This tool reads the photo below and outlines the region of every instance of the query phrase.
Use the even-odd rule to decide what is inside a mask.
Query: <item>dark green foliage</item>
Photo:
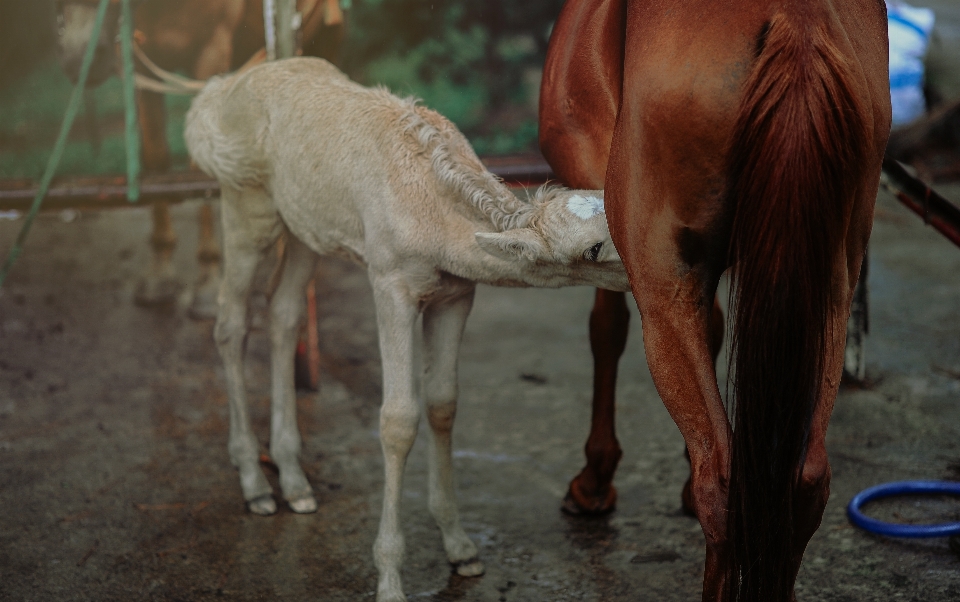
[[[365,85],[383,84],[399,95],[414,95],[458,124],[481,154],[501,154],[537,150],[536,103],[541,69],[552,24],[564,0],[521,2],[502,0],[354,0],[347,14],[348,36],[342,54],[344,71]],[[49,0],[26,3],[16,0],[0,0],[0,35],[0,70],[0,177],[39,177],[62,119],[71,87],[53,57],[54,30],[52,4]],[[123,173],[122,131],[123,111],[119,81],[114,77],[95,91],[97,121],[102,141],[98,152],[81,114],[74,126],[59,175]],[[189,97],[167,96],[168,130],[174,166],[186,167],[187,159],[182,137],[183,116],[189,106]]]
[[[448,2],[425,0],[365,0],[354,3],[350,18],[350,37],[344,57],[345,68],[352,77],[366,84],[382,83],[397,93],[419,95],[425,103],[453,120],[467,135],[481,154],[513,152],[536,149],[536,103],[539,78],[552,25],[562,5],[562,0],[519,2],[503,0],[460,0]]]

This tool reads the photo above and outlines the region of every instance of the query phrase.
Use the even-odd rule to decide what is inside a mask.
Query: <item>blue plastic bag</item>
[[[935,16],[931,9],[914,7],[899,1],[887,0],[889,36],[890,87],[894,126],[903,125],[914,120],[922,115],[926,108],[923,90],[924,80],[924,61],[934,24]]]

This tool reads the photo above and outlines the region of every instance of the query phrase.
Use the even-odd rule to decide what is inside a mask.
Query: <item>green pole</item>
[[[62,156],[70,129],[78,111],[82,97],[84,87],[94,56],[97,43],[108,6],[110,0],[100,0],[91,34],[81,67],[77,83],[72,92],[56,143],[41,180],[39,189],[34,199],[23,226],[0,272],[0,286],[1,288],[12,265],[22,252],[22,248],[28,233],[44,199],[54,174]]]
[[[121,11],[121,50],[123,66],[123,90],[125,105],[125,122],[127,169],[127,197],[129,202],[136,202],[139,197],[139,175],[140,169],[139,154],[140,146],[134,83],[134,66],[132,46],[133,34],[133,16],[129,0],[122,0]]]

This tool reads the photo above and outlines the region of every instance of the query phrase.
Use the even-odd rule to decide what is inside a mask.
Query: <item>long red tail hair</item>
[[[829,324],[843,290],[835,280],[836,266],[843,249],[844,225],[852,207],[859,169],[867,153],[867,131],[857,99],[851,91],[854,76],[850,64],[811,15],[783,13],[773,18],[758,38],[756,61],[747,79],[730,147],[728,206],[734,208],[729,257],[734,268],[732,373],[735,379],[730,400],[733,429],[729,491],[727,600],[778,602],[790,601],[796,566],[793,502],[805,459],[807,440],[825,368],[824,361]]]

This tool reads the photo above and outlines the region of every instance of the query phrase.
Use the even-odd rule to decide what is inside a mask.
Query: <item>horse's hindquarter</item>
[[[705,236],[721,227],[725,146],[735,120],[742,83],[748,73],[756,40],[766,16],[759,10],[748,22],[731,30],[718,15],[727,3],[709,3],[700,10],[662,10],[657,4],[634,2],[628,7],[622,100],[613,139],[605,184],[608,220],[615,243],[634,281],[648,279],[637,271],[654,259],[671,264],[679,260],[676,237],[684,227],[705,241],[696,246],[699,255],[716,254],[724,244],[722,240],[712,240],[708,246]],[[703,261],[703,257],[687,257],[687,264]],[[672,272],[668,265],[654,268],[659,272]]]
[[[660,3],[636,2],[629,4],[624,65],[624,87],[605,185],[612,236],[632,272],[638,268],[629,264],[631,256],[659,257],[664,261],[675,261],[680,272],[709,256],[726,256],[730,209],[722,206],[727,186],[727,152],[743,94],[743,87],[754,66],[772,16],[794,2],[720,2],[688,0],[678,9],[663,11]],[[886,138],[885,112],[890,112],[886,84],[886,31],[870,22],[883,19],[879,0],[843,2],[840,11],[827,1],[809,3],[808,9],[827,21],[836,44],[854,66],[858,78],[853,91],[870,114],[864,116],[874,137],[872,151],[881,154]],[[862,194],[872,202],[880,163],[864,167]],[[880,31],[879,38],[857,34],[865,28]],[[717,275],[727,266],[718,264],[711,269]],[[672,251],[672,257],[663,258],[663,251]]]
[[[882,158],[886,148],[891,125],[891,110],[889,84],[888,47],[887,24],[881,0],[861,0],[847,3],[838,15],[838,20],[843,32],[849,32],[844,36],[858,69],[857,75],[861,78],[857,90],[861,98],[865,125],[868,129],[868,142],[874,146],[868,154],[872,162],[861,166],[859,193],[847,225],[848,257],[848,271],[851,293],[860,272],[859,264],[871,232],[873,222],[872,218],[880,176]],[[874,32],[873,35],[855,35],[863,31]]]
[[[549,164],[564,184],[574,188],[602,189],[621,89],[625,0],[567,0],[552,33],[544,68],[539,105],[540,147]]]
[[[849,303],[848,272],[857,266],[863,251],[889,119],[883,3],[878,0],[748,0],[724,2],[677,0],[665,11],[663,2],[633,2],[628,8],[622,98],[605,185],[608,220],[642,314],[647,359],[659,393],[686,440],[691,459],[691,496],[707,540],[703,599],[785,601],[793,598],[793,584],[806,543],[820,522],[830,481],[823,442],[842,367],[843,323]],[[709,312],[719,277],[729,262],[737,263],[733,284],[733,416],[729,422],[708,349]]]

